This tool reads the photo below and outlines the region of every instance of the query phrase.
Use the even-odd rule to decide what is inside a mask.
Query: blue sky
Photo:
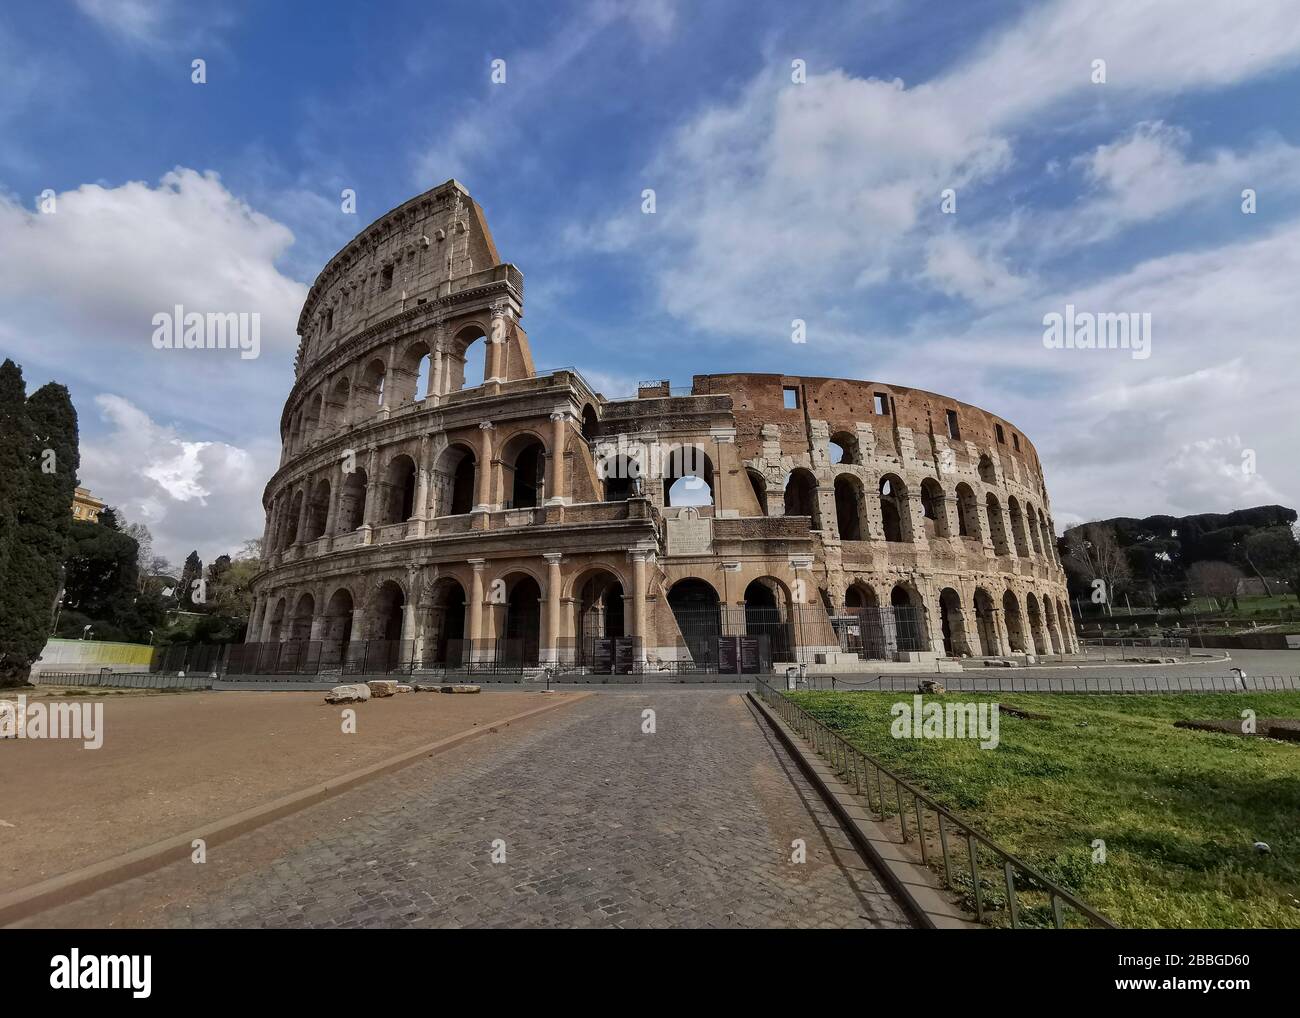
[[[31,387],[52,378],[70,385],[82,419],[84,484],[154,529],[161,552],[177,560],[194,546],[207,558],[261,533],[260,490],[278,461],[278,412],[291,383],[297,309],[315,273],[347,239],[384,211],[454,175],[485,208],[502,257],[518,265],[528,281],[524,320],[539,368],[574,364],[609,395],[627,394],[639,378],[741,370],[861,377],[941,391],[1008,416],[1037,443],[1059,525],[1100,515],[1198,512],[1300,498],[1300,463],[1294,453],[1300,287],[1300,23],[1291,0],[1188,4],[1169,0],[787,3],[684,0],[346,4],[21,0],[0,11],[0,352],[22,362]],[[179,303],[196,310],[260,311],[263,355],[245,362],[220,351],[153,350],[151,315]],[[1152,355],[1044,348],[1043,317],[1069,302],[1086,311],[1151,313]],[[340,211],[341,189],[357,192],[356,215]],[[206,60],[207,84],[191,83],[193,59]],[[807,322],[807,343],[791,343],[792,320]],[[506,83],[490,81],[492,60],[506,60]],[[656,191],[656,214],[641,213],[644,189]],[[1257,192],[1257,212],[1242,213],[1243,189]],[[57,196],[52,215],[37,208],[46,189]],[[956,192],[956,213],[940,210],[946,188]]]

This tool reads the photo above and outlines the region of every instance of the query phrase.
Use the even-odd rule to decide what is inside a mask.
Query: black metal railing
[[[757,680],[755,693],[851,786],[883,824],[895,818],[903,843],[916,842],[924,865],[942,874],[945,885],[963,896],[963,902],[981,923],[1004,918],[1011,928],[1048,925],[1058,929],[1066,927],[1065,909],[1070,909],[1092,928],[1116,928],[1115,924],[1067,890],[978,831],[970,822],[935,801],[931,796],[883,766],[768,683]],[[993,856],[993,863],[982,869],[980,855]]]
[[[1067,693],[1107,695],[1300,691],[1300,676],[1168,675],[1094,676],[1071,674],[1048,676],[1025,676],[1013,674],[963,674],[944,673],[932,677],[949,692],[992,693]],[[842,674],[808,674],[798,680],[800,687],[813,690],[917,692],[920,675],[902,675],[846,673]]]

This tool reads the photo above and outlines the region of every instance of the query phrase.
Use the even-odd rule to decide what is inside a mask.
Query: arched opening
[[[773,662],[786,662],[795,660],[795,642],[788,594],[783,584],[771,577],[762,577],[751,582],[744,591],[745,635],[759,637],[766,643],[765,654],[760,650],[760,660],[765,656]]]
[[[450,445],[440,456],[433,473],[435,516],[447,516],[467,514],[473,509],[476,490],[476,455],[468,445],[457,443]]]
[[[308,507],[306,541],[313,541],[321,537],[325,534],[329,508],[331,489],[328,480],[320,479],[313,490],[311,501]]]
[[[326,413],[327,425],[331,433],[336,432],[347,426],[349,418],[350,384],[346,377],[339,377],[332,386],[326,406]]]
[[[284,630],[284,625],[286,610],[286,600],[282,597],[277,602],[272,612],[269,625],[266,631],[265,642],[270,643],[277,643],[281,641]]]
[[[423,341],[417,341],[406,349],[395,369],[391,405],[400,405],[425,399],[436,390],[436,385],[432,377],[432,359],[430,347]]]
[[[976,540],[982,540],[979,523],[978,504],[974,491],[969,484],[963,482],[957,485],[955,492],[957,502],[958,532],[959,536]]]
[[[1028,617],[1029,627],[1035,653],[1042,655],[1047,652],[1044,625],[1037,598],[1032,592],[1026,595],[1026,609]]]
[[[668,592],[667,599],[680,632],[685,654],[698,666],[717,665],[717,639],[721,634],[721,617],[718,594],[710,584],[699,578],[688,578],[677,581]]]
[[[388,464],[385,475],[386,505],[383,520],[385,524],[404,522],[412,518],[415,506],[416,472],[415,462],[409,455],[401,454],[392,459]]]
[[[714,475],[712,463],[703,450],[695,446],[677,446],[672,449],[667,458],[664,481],[664,506],[714,506]]]
[[[1055,536],[1052,529],[1049,525],[1046,517],[1040,508],[1038,513],[1044,553],[1046,557],[1053,561],[1060,562],[1057,553]]]
[[[326,670],[337,668],[344,669],[348,660],[348,651],[352,638],[354,602],[351,593],[345,586],[335,591],[327,601],[324,621],[321,634],[322,642],[320,657],[321,667]]]
[[[1013,653],[1025,653],[1027,645],[1020,610],[1019,602],[1013,592],[1007,591],[1003,596],[1002,608],[1009,646]]]
[[[1026,525],[1034,553],[1042,556],[1043,548],[1036,507],[1026,503],[1025,509],[1027,514]]]
[[[1013,496],[1009,496],[1007,505],[1011,528],[1016,554],[1021,557],[1028,557],[1029,553],[1025,530],[1025,521],[1018,500]]]
[[[589,443],[594,442],[597,436],[598,426],[598,419],[595,409],[589,404],[585,404],[582,413],[582,424],[581,428],[583,439]]]
[[[614,454],[600,460],[597,465],[604,487],[604,500],[608,502],[625,501],[639,492],[640,465],[638,461],[630,456]]]
[[[830,463],[835,464],[860,465],[861,460],[857,438],[852,432],[842,431],[832,435],[830,439]]]
[[[907,488],[896,474],[888,474],[881,479],[879,487],[879,501],[884,539],[889,542],[911,542],[911,521]]]
[[[948,529],[945,494],[939,482],[933,478],[925,478],[921,485],[921,499],[927,537],[949,537]]]
[[[322,394],[318,391],[310,399],[305,412],[303,424],[303,439],[306,444],[319,437],[322,417],[323,401]]]
[[[541,591],[537,581],[530,576],[524,575],[516,578],[509,584],[501,640],[497,655],[498,663],[519,667],[532,667],[538,665],[540,645]]]
[[[371,415],[384,403],[384,397],[386,378],[386,366],[382,360],[375,358],[367,364],[356,387],[357,420],[362,420]]]
[[[1072,653],[1072,635],[1073,618],[1065,602],[1058,598],[1056,602],[1057,612],[1061,633],[1063,653]]]
[[[287,520],[284,535],[284,546],[287,547],[297,542],[299,537],[298,526],[301,517],[304,495],[303,490],[298,490],[294,495],[290,505],[289,516]]]
[[[357,530],[363,523],[368,481],[366,471],[360,467],[346,475],[340,492],[337,518],[336,533],[342,534]]]
[[[751,468],[746,468],[746,474],[757,503],[760,515],[768,516],[767,497],[767,483],[761,473]]]
[[[846,608],[854,609],[871,608],[879,608],[879,599],[874,589],[863,581],[855,581],[846,590],[844,602]]]
[[[980,655],[985,656],[995,656],[1000,652],[995,617],[995,606],[991,595],[982,588],[978,588],[974,595],[974,606],[976,618],[976,626],[980,648]]]
[[[289,452],[296,452],[299,448],[301,436],[301,413],[294,415],[291,419],[288,432],[286,447]]]
[[[1057,622],[1056,614],[1052,599],[1044,596],[1042,606],[1048,640],[1051,652],[1058,654],[1064,653],[1063,644]]]
[[[890,601],[894,624],[897,634],[897,647],[900,652],[921,652],[929,649],[923,608],[919,595],[903,584],[896,584],[891,592]]]
[[[789,516],[805,516],[811,519],[811,529],[820,530],[816,493],[816,480],[812,472],[804,468],[796,468],[786,477],[784,489],[784,515]]]
[[[546,457],[544,445],[535,436],[523,435],[511,440],[503,450],[501,458],[505,474],[504,479],[506,490],[511,491],[511,500],[503,507],[519,509],[539,507],[543,500]]]
[[[429,594],[429,610],[426,625],[424,656],[426,664],[450,668],[462,667],[470,658],[465,633],[467,598],[463,587],[455,578],[443,576],[435,582]]]
[[[989,492],[986,496],[986,511],[991,537],[996,555],[1009,555],[1010,551],[1005,522],[1000,504],[995,495]]]
[[[389,641],[395,644],[403,639],[403,627],[406,599],[404,591],[395,581],[387,580],[382,583],[376,593],[372,626],[373,637],[380,640]],[[397,655],[391,654],[388,661],[396,661]]]
[[[862,524],[863,487],[859,479],[851,474],[841,474],[835,478],[834,487],[837,525],[840,538],[846,541],[858,541],[863,539]]]
[[[444,392],[455,392],[480,385],[486,378],[486,362],[487,342],[485,332],[476,324],[471,324],[460,331],[453,339],[446,359],[447,383]]]
[[[985,454],[980,457],[978,465],[978,473],[981,481],[987,484],[992,485],[996,484],[996,471],[991,457]]]
[[[944,588],[940,593],[939,603],[940,607],[942,637],[945,655],[950,657],[967,656],[971,654],[970,644],[962,613],[960,595],[952,588]]]
[[[311,593],[303,592],[297,601],[290,622],[289,640],[305,642],[311,639],[312,624],[315,611],[315,600]]]
[[[610,641],[626,636],[623,586],[618,577],[606,570],[597,570],[575,584],[576,617],[575,624],[579,664],[602,673],[612,672],[615,666],[614,651]]]

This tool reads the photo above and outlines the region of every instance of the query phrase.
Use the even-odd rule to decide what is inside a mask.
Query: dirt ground
[[[43,688],[39,696],[28,690],[28,702],[103,702],[103,746],[95,751],[69,740],[0,740],[0,894],[188,830],[474,727],[491,724],[571,694],[484,692],[473,695],[413,693],[356,704],[357,732],[342,734],[342,706],[324,705],[322,692],[195,692],[174,694],[70,697],[49,695]]]

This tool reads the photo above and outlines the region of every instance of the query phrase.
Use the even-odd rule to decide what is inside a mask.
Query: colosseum
[[[363,230],[320,272],[301,310],[295,380],[281,416],[282,463],[266,487],[264,551],[242,663],[245,670],[343,672],[452,670],[589,675],[763,672],[800,664],[813,671],[957,668],[961,657],[1030,657],[1078,652],[1042,469],[1032,444],[1011,422],[942,395],[880,382],[754,373],[695,375],[688,391],[661,380],[640,382],[634,395],[602,395],[574,368],[538,371],[523,327],[524,276],[498,254],[482,209],[454,179],[404,203]]]

